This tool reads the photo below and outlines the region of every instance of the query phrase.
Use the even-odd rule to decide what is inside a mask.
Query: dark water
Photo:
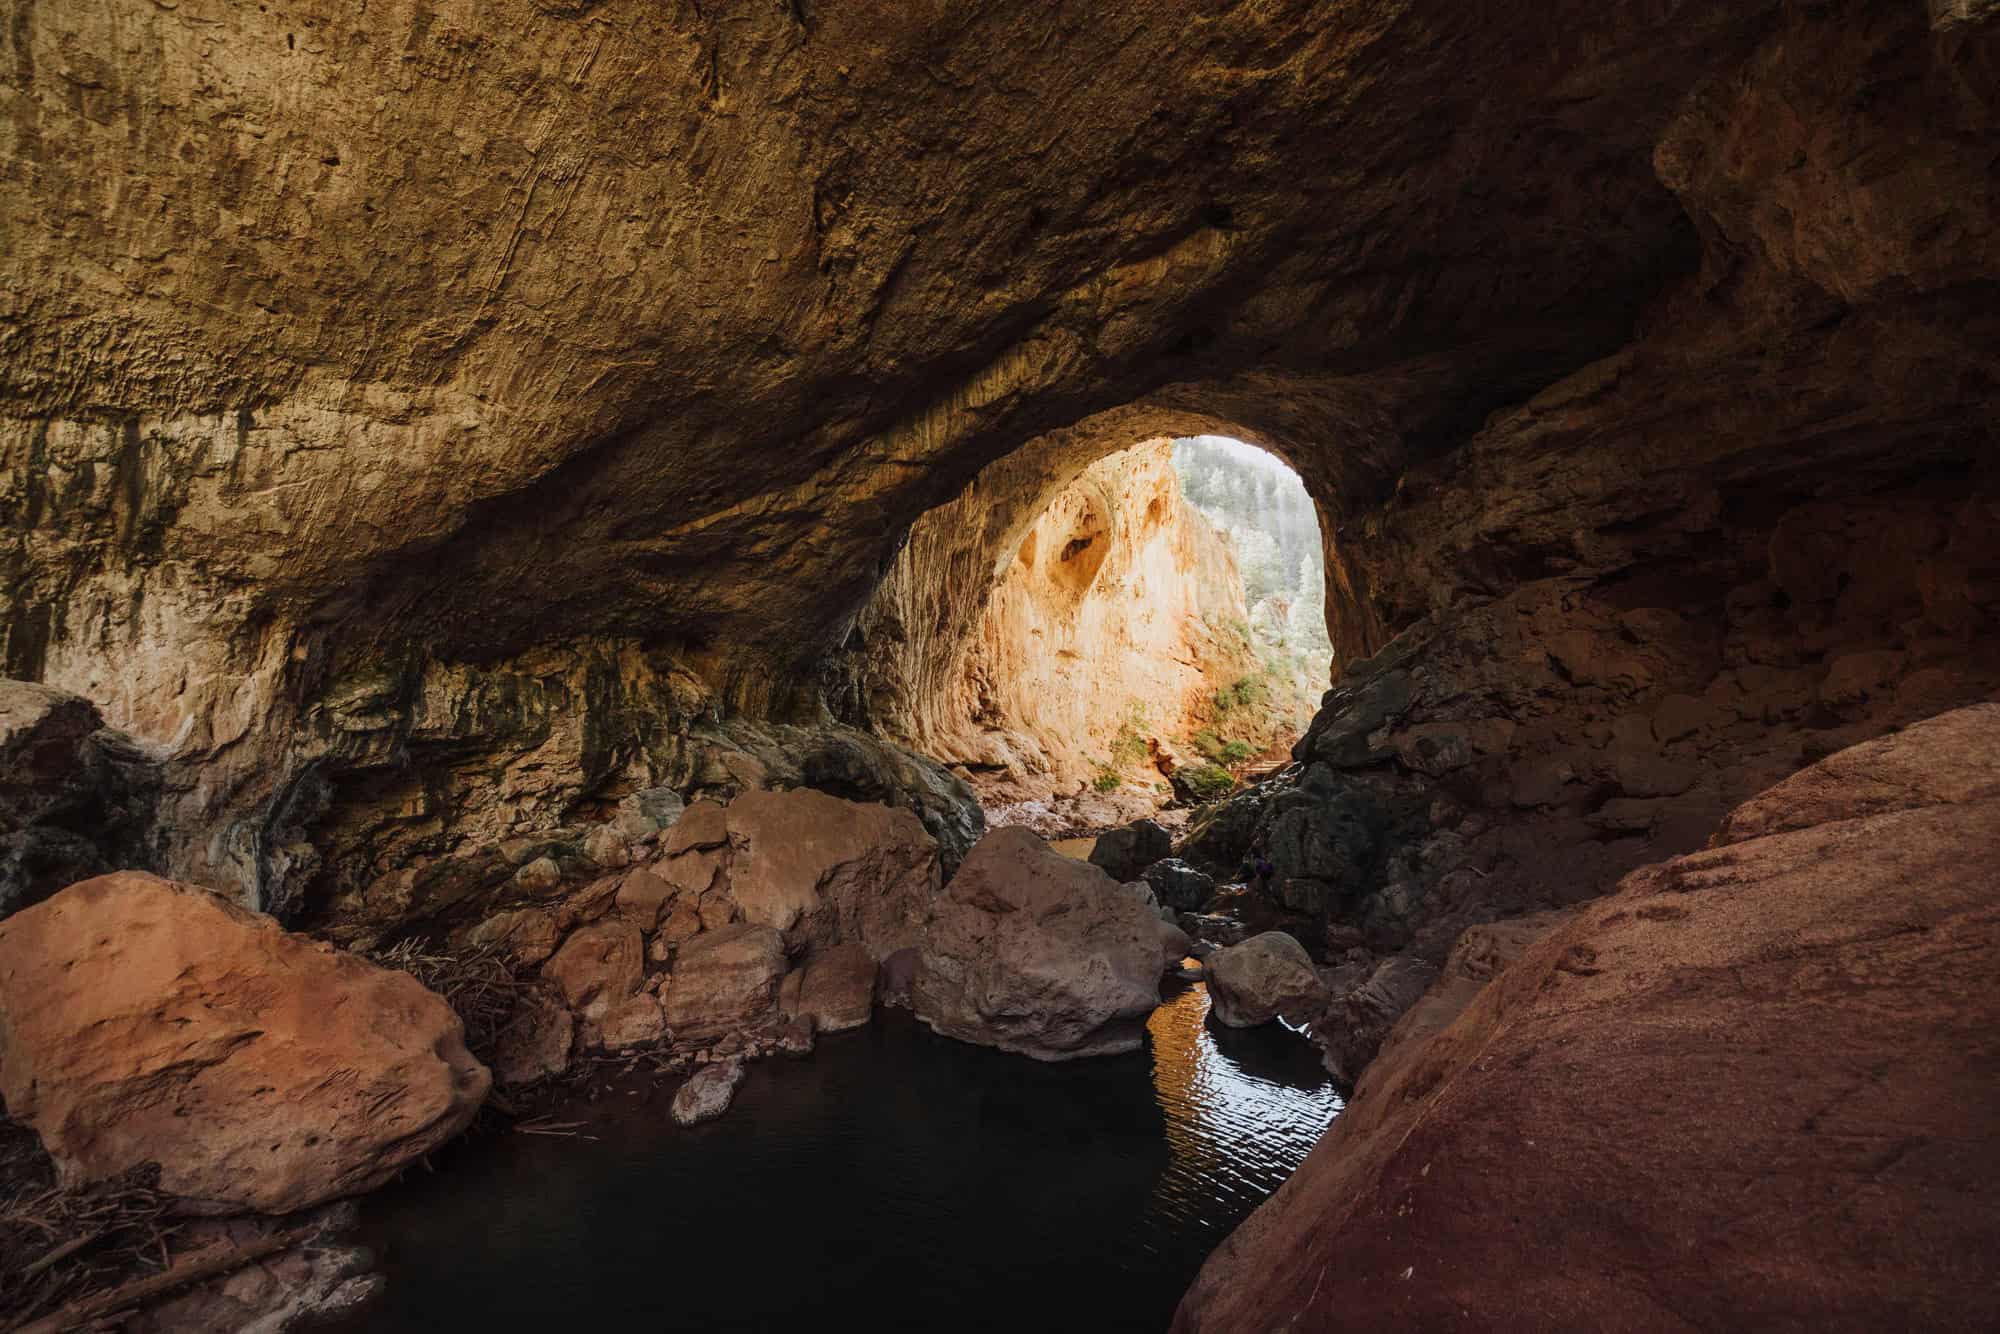
[[[689,1130],[670,1124],[665,1090],[611,1093],[580,1112],[594,1141],[497,1132],[464,1143],[423,1174],[364,1202],[363,1240],[377,1249],[390,1280],[387,1298],[348,1328],[367,1331],[766,1330],[814,1326],[978,1330],[1161,1330],[1208,1252],[1288,1175],[1342,1106],[1305,1041],[1274,1027],[1239,1033],[1204,1023],[1207,996],[1195,986],[1156,1012],[1147,1050],[1129,1056],[1051,1066],[934,1037],[901,1012],[881,1013],[869,1028],[825,1039],[810,1059],[755,1063],[724,1118]]]

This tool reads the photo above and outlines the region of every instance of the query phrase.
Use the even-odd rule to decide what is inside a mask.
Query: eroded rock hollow
[[[569,1057],[759,1022],[774,1045],[917,986],[947,1030],[1012,1022],[963,986],[981,930],[1027,900],[955,880],[986,826],[967,777],[1074,790],[1113,759],[1131,694],[1187,717],[1233,668],[1228,554],[1167,489],[1160,440],[1220,433],[1269,450],[1298,470],[1320,515],[1333,684],[1283,773],[1199,812],[1156,883],[1194,909],[1261,855],[1270,884],[1226,891],[1249,935],[1286,931],[1287,988],[1336,1074],[1357,1079],[1404,1012],[1502,975],[1466,1023],[1541,1022],[1511,933],[1601,898],[1524,963],[1567,988],[1567,961],[1673,936],[1656,879],[1804,848],[1882,869],[1826,820],[1700,853],[1729,811],[1825,757],[1995,696],[2000,667],[2000,14],[1987,0],[1686,0],[1653,6],[1385,0],[1248,4],[375,3],[17,5],[0,51],[0,911],[26,910],[101,872],[152,871],[357,949],[412,943],[502,952],[532,975],[534,1019],[496,1060],[525,1083]],[[1294,1247],[1275,1293],[1298,1311],[1432,1312],[1379,1300],[1372,1269],[1320,1282]],[[1987,854],[1970,797],[1894,817],[1942,867]],[[1141,978],[1078,1008],[1065,1051],[1127,1046]],[[1274,1320],[1221,1264],[1183,1310],[1190,1328]],[[1641,1326],[1661,1308],[1565,1288],[1578,1327]],[[1965,905],[1930,898],[1924,928],[1990,954]],[[1809,938],[1847,902],[1827,893],[1785,904],[1784,931]],[[1362,1227],[1309,1184],[1281,1197],[1283,1216]],[[1578,1025],[1616,1025],[1641,994],[1596,982]],[[1883,1311],[1977,1326],[1976,1301],[1948,1283],[1938,1303]],[[1983,1215],[1938,1233],[1946,1249],[1999,1240]],[[1158,918],[1103,910],[1150,951]],[[1447,1042],[1422,1069],[1470,1090]],[[1438,1152],[1477,1166],[1485,1142],[1469,1130]],[[1830,1062],[1887,1039],[1857,1021]],[[1990,1146],[1971,1147],[1967,1179],[1996,1181]],[[1915,1282],[1925,1262],[1900,1252],[1884,1282]],[[1753,910],[1750,888],[1694,911]],[[736,1088],[716,1074],[693,1119]],[[1401,1189],[1401,1157],[1365,1165]]]

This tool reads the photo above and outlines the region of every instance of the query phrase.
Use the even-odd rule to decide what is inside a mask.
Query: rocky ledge
[[[1497,1328],[1531,1317],[1538,1329],[1639,1330],[1674,1328],[1989,1329],[2000,1317],[1989,1269],[2000,1238],[2000,1082],[2000,930],[1992,868],[2000,854],[2000,704],[1958,710],[1832,757],[1736,808],[1708,849],[1643,868],[1540,938],[1484,987],[1465,971],[1401,1021],[1346,1110],[1295,1176],[1214,1254],[1181,1305],[1174,1328],[1187,1332],[1312,1327]]]

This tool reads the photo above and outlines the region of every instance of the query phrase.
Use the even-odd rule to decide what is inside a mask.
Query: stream
[[[474,1136],[437,1156],[434,1173],[419,1172],[363,1201],[361,1232],[389,1279],[386,1297],[343,1328],[359,1331],[764,1330],[803,1324],[965,1330],[1162,1330],[1209,1251],[1288,1176],[1344,1105],[1306,1042],[1275,1025],[1240,1033],[1208,1023],[1204,988],[1171,984],[1142,1052],[1052,1066],[934,1036],[903,1011],[881,1011],[866,1029],[825,1038],[810,1058],[753,1063],[732,1107],[720,1120],[681,1130],[666,1115],[674,1082],[634,1082],[562,1114],[590,1138],[544,1137],[501,1131]]]

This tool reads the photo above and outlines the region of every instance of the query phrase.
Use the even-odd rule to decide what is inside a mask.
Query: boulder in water
[[[941,1034],[1046,1060],[1125,1052],[1142,1044],[1145,1020],[1159,1003],[1159,982],[1190,947],[1187,937],[1095,866],[1059,855],[1024,828],[998,828],[979,842],[940,898],[926,935],[913,989],[917,1017]]]
[[[1173,858],[1167,858],[1155,862],[1144,870],[1143,876],[1163,905],[1179,912],[1200,911],[1216,888],[1216,881],[1185,861]]]
[[[1216,952],[1206,962],[1213,1012],[1218,1021],[1232,1028],[1258,1027],[1280,1016],[1299,1024],[1313,1019],[1326,1004],[1327,993],[1304,947],[1288,933],[1270,931]]]
[[[730,1106],[734,1093],[744,1076],[744,1066],[740,1059],[730,1059],[702,1067],[678,1090],[671,1104],[670,1113],[677,1125],[689,1126],[718,1117]]]
[[[1153,820],[1140,820],[1121,828],[1110,830],[1099,836],[1087,860],[1116,880],[1124,883],[1138,878],[1147,867],[1171,854],[1172,838],[1168,830]]]

